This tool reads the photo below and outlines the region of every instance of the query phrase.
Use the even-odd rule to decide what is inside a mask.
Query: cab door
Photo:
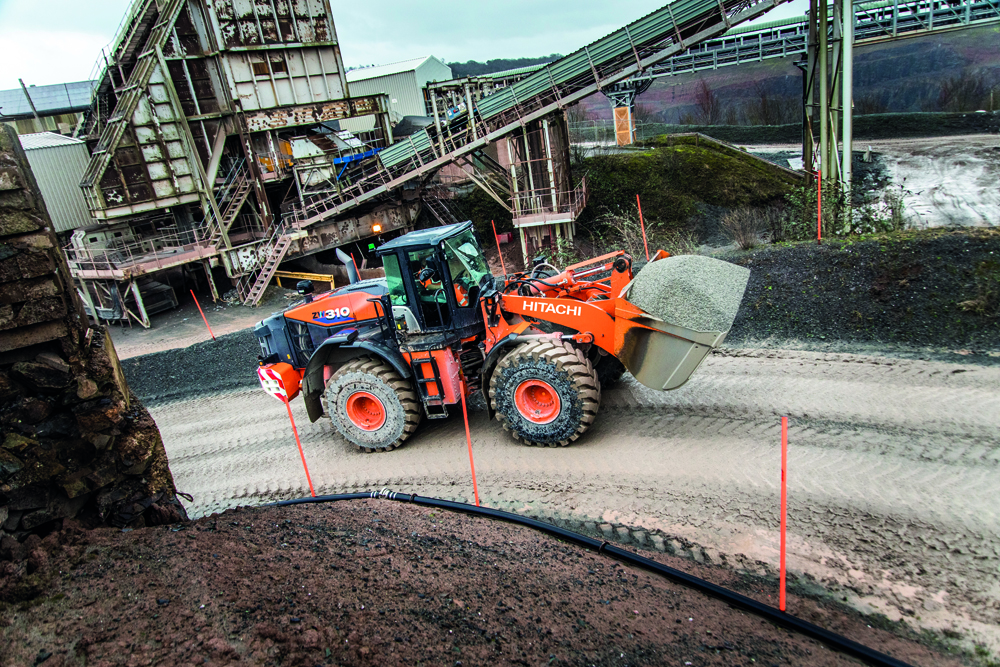
[[[441,276],[441,263],[436,256],[437,248],[431,247],[417,250],[404,250],[382,256],[391,305],[394,311],[394,318],[399,322],[401,313],[407,329],[413,332],[415,322],[417,331],[444,330],[451,328],[451,305],[447,297],[446,288]]]

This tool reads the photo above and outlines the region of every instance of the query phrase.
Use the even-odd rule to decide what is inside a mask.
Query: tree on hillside
[[[937,111],[964,112],[986,109],[989,104],[989,100],[991,89],[984,72],[980,70],[976,71],[965,70],[958,76],[945,79],[941,84],[937,102]]]
[[[504,71],[512,69],[547,63],[558,59],[563,56],[555,53],[546,56],[531,58],[497,59],[491,59],[485,62],[470,60],[464,63],[455,62],[447,63],[455,77],[475,76]]]
[[[784,96],[775,95],[763,81],[757,81],[754,85],[754,98],[744,104],[743,112],[745,123],[751,125],[778,125],[792,123],[801,120],[801,101]]]
[[[703,78],[699,83],[695,96],[696,108],[694,113],[687,113],[682,115],[680,120],[681,124],[694,125],[716,125],[720,124],[725,114],[724,105],[713,90],[709,86]]]
[[[884,94],[869,91],[864,93],[854,95],[854,111],[855,115],[863,115],[888,113],[890,109],[884,98]]]

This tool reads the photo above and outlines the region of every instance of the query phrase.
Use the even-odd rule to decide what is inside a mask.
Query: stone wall
[[[128,388],[107,331],[89,325],[38,190],[17,137],[9,127],[0,127],[0,559],[17,560],[26,537],[60,528],[62,518],[75,518],[87,525],[138,526],[171,522],[187,518],[179,503],[160,435],[152,418]]]

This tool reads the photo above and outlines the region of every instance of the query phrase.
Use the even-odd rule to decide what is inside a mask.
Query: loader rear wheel
[[[592,365],[580,351],[565,343],[548,339],[524,343],[515,348],[499,362],[490,380],[489,396],[498,421],[520,441],[533,446],[567,446],[585,432],[596,417],[600,402],[600,387]]]
[[[390,451],[401,445],[415,430],[421,419],[420,404],[410,382],[400,376],[396,370],[380,359],[365,357],[346,363],[329,379],[324,396],[326,410],[334,425],[343,437],[365,451]]]

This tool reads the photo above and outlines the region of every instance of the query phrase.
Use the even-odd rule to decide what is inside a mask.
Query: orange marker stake
[[[207,328],[213,340],[216,340],[214,334],[211,329],[194,293],[193,290],[190,290],[192,296]]]
[[[303,465],[310,492],[312,497],[316,497],[304,454],[291,409],[287,397],[282,397],[286,407],[297,445]]]
[[[786,608],[786,526],[787,504],[787,487],[786,483],[788,418],[784,415],[781,419],[781,482],[780,537],[780,564],[779,587],[779,609],[784,612]]]
[[[493,228],[495,239],[502,268],[505,278],[507,274],[505,268],[501,249],[498,237],[495,226],[495,222],[491,219],[491,224]]]
[[[461,384],[463,413],[467,443],[470,460],[470,464],[472,476],[475,501],[476,507],[480,506],[473,456],[471,444],[471,438],[467,410],[465,394],[466,394],[466,386],[463,378]]]
[[[636,196],[639,216],[642,234],[644,243],[646,259],[648,263],[649,260],[649,255],[647,239],[645,230],[641,208],[641,204],[638,193]]]

